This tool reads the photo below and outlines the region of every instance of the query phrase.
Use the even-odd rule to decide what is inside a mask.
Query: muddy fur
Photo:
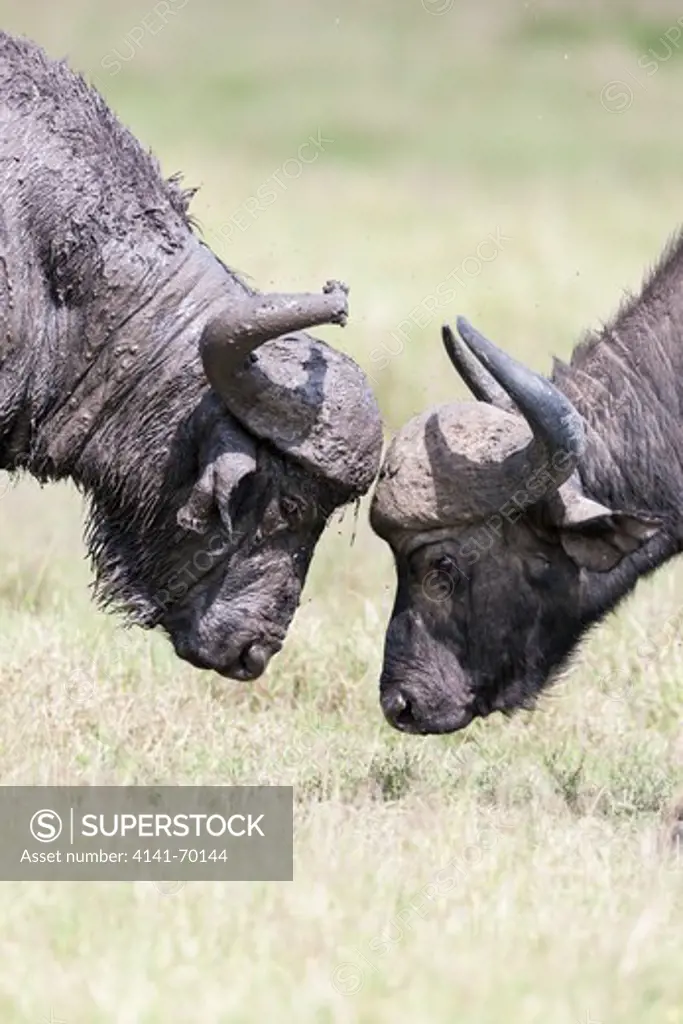
[[[295,609],[317,538],[334,508],[357,497],[356,489],[331,481],[277,449],[277,423],[268,438],[252,436],[207,384],[198,347],[207,322],[214,323],[232,299],[256,294],[195,235],[188,209],[191,193],[176,176],[164,181],[156,161],[122,125],[97,93],[63,63],[52,61],[33,43],[0,33],[0,466],[9,471],[26,470],[42,481],[71,478],[91,499],[87,543],[95,566],[97,596],[145,626],[160,624],[169,633],[178,653],[192,662],[243,678],[254,677],[280,645]],[[202,518],[177,520],[199,479],[211,479],[214,490],[203,497]],[[371,432],[381,435],[376,405],[365,402]],[[300,519],[293,515],[290,491],[308,512]],[[365,490],[375,471],[370,451],[364,468]],[[357,392],[359,369],[345,360]]]

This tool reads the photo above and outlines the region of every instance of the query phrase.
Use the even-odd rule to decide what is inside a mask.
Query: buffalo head
[[[190,354],[171,369],[159,368],[169,379],[166,408],[159,408],[157,382],[151,382],[146,409],[144,389],[138,384],[132,395],[143,407],[120,415],[118,424],[156,432],[144,441],[134,437],[128,442],[131,480],[154,481],[136,501],[121,502],[119,489],[106,479],[86,483],[94,498],[89,543],[96,563],[100,593],[105,602],[122,604],[139,624],[161,627],[169,636],[178,655],[194,664],[237,679],[256,678],[280,648],[298,603],[314,548],[330,515],[368,490],[378,470],[382,439],[378,409],[363,372],[350,358],[300,330],[279,333],[288,322],[344,319],[346,295],[333,286],[321,298],[244,295],[228,309],[229,316],[209,318],[198,336],[187,338]],[[162,430],[173,435],[160,441]]]
[[[566,658],[587,626],[616,602],[614,580],[623,559],[639,549],[658,529],[653,520],[606,507],[585,494],[577,470],[586,446],[585,423],[568,398],[549,381],[517,363],[460,318],[458,338],[445,326],[442,333],[449,356],[479,402],[445,405],[413,418],[393,439],[379,477],[371,511],[372,527],[393,549],[397,575],[397,595],[387,633],[380,686],[383,711],[391,724],[407,732],[438,733],[462,729],[475,717],[528,706]]]

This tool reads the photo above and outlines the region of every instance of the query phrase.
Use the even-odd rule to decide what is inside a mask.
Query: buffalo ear
[[[661,524],[657,519],[613,510],[583,495],[578,488],[568,484],[559,489],[552,511],[554,522],[559,531],[559,538],[565,552],[579,567],[598,572],[606,572],[616,567],[624,556],[635,551],[659,531]]]
[[[226,531],[231,535],[233,527],[230,511],[231,500],[243,479],[257,470],[256,451],[254,441],[236,426],[220,423],[215,426],[200,453],[201,472],[186,501],[177,514],[177,522],[184,529],[202,534],[206,532],[216,511],[220,516]]]
[[[562,528],[560,532],[560,539],[563,549],[579,567],[598,572],[606,572],[616,567],[625,555],[632,553],[659,531],[659,524],[653,520],[642,518],[621,512],[607,512],[607,514],[596,516],[583,524]]]

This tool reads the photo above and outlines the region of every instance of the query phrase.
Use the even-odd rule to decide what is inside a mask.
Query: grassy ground
[[[7,1022],[318,1022],[486,1024],[652,1024],[683,1022],[683,864],[663,856],[658,844],[664,812],[683,774],[683,650],[677,636],[683,570],[675,564],[660,572],[590,639],[565,680],[532,715],[488,723],[461,736],[419,739],[395,735],[381,720],[376,693],[382,638],[394,586],[388,554],[351,512],[328,530],[285,650],[259,684],[225,683],[182,665],[159,636],[123,632],[89,603],[77,498],[68,488],[0,485],[0,679],[0,783],[293,783],[297,791],[294,884],[190,884],[168,896],[149,884],[0,884],[0,1020]],[[261,286],[309,288],[334,275],[351,282],[352,319],[346,332],[327,332],[371,373],[389,430],[426,405],[463,393],[439,349],[438,324],[462,311],[530,364],[547,369],[551,352],[565,357],[581,329],[607,316],[683,218],[683,137],[679,130],[683,67],[675,3],[591,4],[589,17],[567,2],[464,4],[438,0],[254,1],[244,5],[168,0],[167,23],[147,0],[125,0],[117,5],[0,0],[3,27],[30,34],[86,72],[171,173],[180,168],[201,188],[194,210],[212,246]],[[419,305],[453,272],[458,280],[452,303]],[[298,164],[298,148],[312,136],[324,140],[313,163]],[[258,187],[270,183],[279,196],[267,209],[253,205]],[[498,239],[495,258],[480,262],[481,244],[491,233]]]

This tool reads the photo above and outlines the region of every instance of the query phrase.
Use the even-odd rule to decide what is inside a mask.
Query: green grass
[[[42,490],[27,480],[0,497],[0,723],[0,783],[282,783],[296,786],[295,882],[291,884],[189,884],[170,896],[147,884],[0,884],[0,1020],[9,1024],[55,1019],[73,1024],[191,1022],[546,1024],[675,1024],[683,1021],[683,864],[663,853],[662,832],[683,772],[683,649],[676,635],[683,571],[676,563],[661,571],[589,639],[565,677],[534,713],[482,723],[459,736],[418,739],[392,733],[378,711],[377,680],[393,582],[390,554],[350,512],[327,530],[285,649],[258,684],[227,683],[179,663],[162,637],[123,629],[91,605],[80,534],[81,502],[65,485]],[[582,329],[608,316],[627,287],[633,289],[683,216],[683,137],[678,131],[683,65],[671,58],[649,77],[637,63],[681,14],[671,2],[590,5],[590,15],[567,3],[456,4],[441,16],[427,13],[419,0],[224,4],[191,0],[113,76],[102,64],[154,7],[128,0],[119,5],[10,3],[0,0],[4,26],[33,36],[86,72],[170,173],[182,167],[190,183],[202,185],[193,210],[219,254],[263,287],[310,288],[335,275],[350,281],[352,317],[346,331],[323,331],[371,372],[389,432],[426,405],[465,395],[439,348],[439,322],[465,313],[514,353],[546,370],[552,353],[565,357]],[[318,129],[332,142],[241,232],[220,230]],[[455,297],[426,320],[408,316],[453,270],[461,274]],[[605,109],[604,87],[615,80],[630,83],[632,101],[621,113]],[[507,239],[495,259],[478,267],[471,258],[484,238],[498,230]]]

